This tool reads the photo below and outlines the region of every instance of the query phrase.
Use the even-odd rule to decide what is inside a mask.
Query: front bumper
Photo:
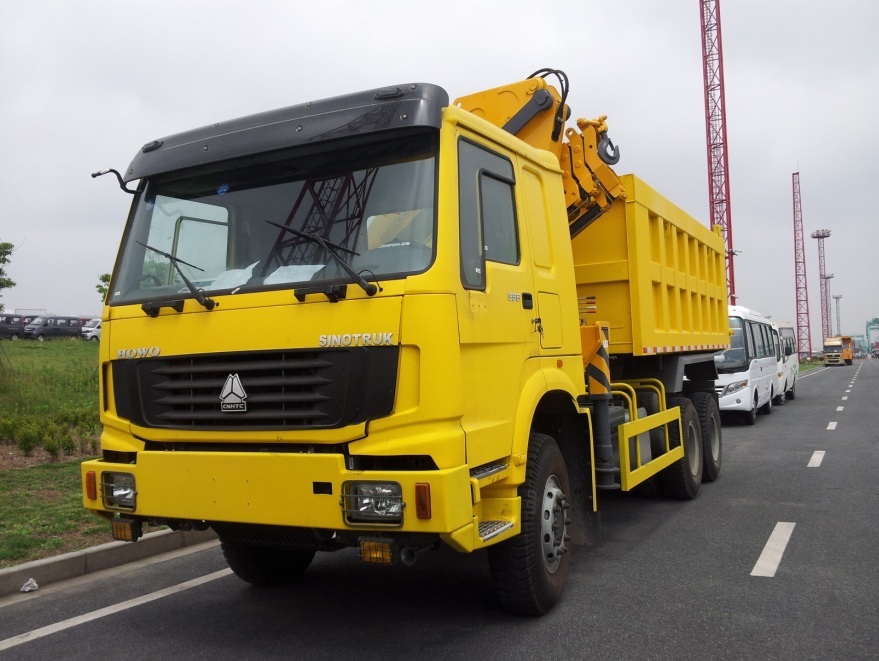
[[[750,411],[752,406],[753,398],[753,393],[751,389],[746,388],[730,395],[723,396],[718,398],[719,409],[722,411]]]
[[[106,507],[100,487],[93,499],[85,488],[82,501],[88,510],[145,518],[232,522],[336,530],[388,530],[418,533],[449,534],[474,522],[469,471],[466,467],[432,471],[350,471],[345,468],[344,457],[339,454],[321,454],[254,452],[161,452],[141,451],[134,465],[95,460],[82,463],[83,485],[89,472],[93,470],[98,485],[102,484],[102,472],[129,473],[134,476],[136,499],[135,509]],[[343,484],[350,481],[395,482],[401,484],[404,507],[401,525],[347,523],[342,502]],[[419,482],[430,484],[430,519],[416,518],[416,486]]]

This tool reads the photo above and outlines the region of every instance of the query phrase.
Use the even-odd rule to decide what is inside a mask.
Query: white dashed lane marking
[[[793,531],[796,523],[788,522],[778,522],[775,527],[766,544],[751,573],[751,576],[768,577],[774,577]]]

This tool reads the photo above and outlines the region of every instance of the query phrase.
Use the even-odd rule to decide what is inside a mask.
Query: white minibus
[[[767,414],[771,412],[777,381],[777,367],[771,322],[757,312],[741,306],[729,305],[730,347],[714,356],[718,374],[716,388],[721,412],[739,412],[746,424],[755,425],[758,410]]]
[[[795,396],[796,381],[799,369],[799,359],[797,348],[796,335],[792,324],[785,322],[774,322],[772,326],[775,340],[775,352],[777,364],[777,380],[774,395],[774,404],[783,405],[786,400],[793,400]]]

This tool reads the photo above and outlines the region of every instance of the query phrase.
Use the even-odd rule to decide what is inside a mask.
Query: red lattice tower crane
[[[705,104],[710,215],[712,228],[719,225],[727,247],[727,273],[729,300],[734,305],[736,298],[735,287],[733,238],[730,208],[730,195],[725,106],[720,9],[720,0],[700,0],[702,32],[703,71]]]
[[[811,360],[811,340],[806,268],[805,248],[799,176],[799,172],[795,172],[792,176],[793,194],[793,209],[795,252],[796,313],[797,337],[797,346],[800,361]]]

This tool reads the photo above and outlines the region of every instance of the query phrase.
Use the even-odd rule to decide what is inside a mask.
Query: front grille
[[[353,347],[337,349],[248,352],[113,361],[113,380],[118,414],[142,426],[173,429],[254,430],[271,429],[322,429],[342,427],[390,414],[393,408],[399,349],[395,347]]]

